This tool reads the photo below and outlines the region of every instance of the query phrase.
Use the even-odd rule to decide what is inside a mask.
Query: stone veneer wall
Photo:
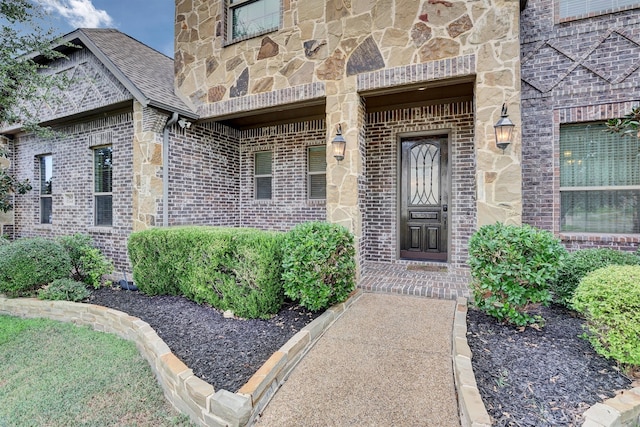
[[[364,252],[365,261],[395,263],[399,252],[398,243],[399,228],[398,219],[398,134],[413,132],[441,132],[449,135],[450,169],[450,206],[449,232],[450,236],[449,263],[454,268],[466,268],[468,240],[476,227],[476,199],[474,140],[474,110],[472,101],[462,101],[456,103],[418,107],[369,113],[367,118],[366,135],[366,161],[367,179],[366,200],[364,204],[364,226],[367,245]]]
[[[320,221],[326,218],[325,199],[307,199],[307,148],[311,146],[325,145],[325,120],[314,120],[241,131],[240,143],[241,171],[240,200],[241,206],[238,213],[241,226],[286,231],[298,223],[315,220]],[[256,200],[254,196],[254,154],[259,151],[272,151],[272,200]]]
[[[521,20],[523,139],[523,222],[559,233],[560,217],[559,172],[559,133],[561,124],[600,121],[625,115],[634,106],[640,104],[640,72],[636,59],[640,53],[640,17],[639,8],[560,23],[554,13],[554,2],[550,0],[529,1]],[[630,250],[637,248],[640,236],[632,236],[564,233],[560,237],[569,249],[592,247],[614,247]]]
[[[281,28],[271,33],[232,44],[225,37],[225,0],[176,0],[176,88],[197,105],[202,117],[213,119],[233,114],[245,114],[258,109],[276,109],[289,104],[325,98],[326,144],[332,139],[337,125],[341,123],[347,144],[345,159],[339,163],[328,153],[328,176],[327,220],[348,226],[358,236],[360,249],[364,246],[362,184],[365,179],[365,162],[361,132],[365,124],[361,93],[462,77],[476,81],[475,145],[477,156],[476,178],[478,182],[477,214],[480,224],[502,221],[518,224],[521,220],[520,139],[519,0],[444,1],[424,0],[281,0]],[[493,125],[498,120],[503,102],[508,104],[510,117],[516,124],[515,141],[504,155],[495,147]],[[364,75],[371,77],[373,84],[361,86],[359,78]],[[387,84],[380,84],[390,73],[395,77]],[[458,64],[469,68],[466,72],[459,72]]]
[[[122,113],[92,120],[56,129],[60,135],[46,139],[31,134],[18,136],[13,143],[17,179],[29,179],[33,184],[33,190],[25,195],[17,195],[15,206],[15,237],[49,237],[78,233],[90,234],[104,254],[113,260],[117,271],[130,270],[126,252],[126,241],[132,229],[132,187],[133,155],[131,142],[133,138],[132,113]],[[111,144],[113,149],[113,227],[94,227],[93,172],[93,147]],[[39,196],[40,198],[38,155],[51,154],[53,166],[52,224],[40,224]]]

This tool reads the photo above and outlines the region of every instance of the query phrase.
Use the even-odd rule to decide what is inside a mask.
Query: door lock
[[[449,205],[446,204],[442,205],[442,210],[443,212],[447,212],[448,210],[448,206]]]

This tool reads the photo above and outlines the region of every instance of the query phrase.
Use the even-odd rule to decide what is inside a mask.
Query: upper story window
[[[308,199],[326,199],[326,146],[314,146],[308,148],[308,167],[307,171],[308,181]]]
[[[624,137],[604,132],[605,126],[601,122],[592,124],[568,125],[560,127],[560,194],[561,220],[560,231],[567,232],[624,233],[640,233],[640,139],[633,137]]]
[[[227,40],[231,42],[252,37],[261,34],[278,29],[280,24],[280,4],[281,0],[227,0],[227,22],[228,26],[227,35]]]
[[[591,15],[595,15],[609,13],[632,7],[633,6],[640,6],[640,1],[636,0],[557,0],[559,4],[559,16],[561,20],[569,18],[583,17]]]
[[[256,152],[254,158],[254,177],[255,199],[272,199],[272,151]]]
[[[52,224],[52,155],[43,155],[38,157],[39,165],[40,197],[40,223],[45,224]]]
[[[94,217],[96,226],[112,226],[112,171],[113,167],[112,162],[112,146],[100,147],[94,149]]]

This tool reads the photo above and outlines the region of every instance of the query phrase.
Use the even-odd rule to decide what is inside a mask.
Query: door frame
[[[452,171],[453,167],[452,160],[452,128],[441,128],[441,129],[417,131],[405,132],[400,132],[396,134],[396,141],[395,145],[396,153],[396,181],[395,185],[396,193],[396,208],[395,223],[396,247],[395,256],[397,261],[402,259],[400,255],[402,242],[401,241],[401,226],[402,192],[401,188],[402,182],[402,139],[414,137],[446,136],[447,142],[447,161],[448,165],[446,178],[447,180],[446,186],[449,195],[448,202],[449,207],[448,211],[447,252],[446,261],[430,260],[410,260],[410,262],[425,262],[450,263],[453,220],[453,211],[454,201],[452,189]]]

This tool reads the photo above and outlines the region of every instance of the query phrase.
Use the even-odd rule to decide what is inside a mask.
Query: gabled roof
[[[177,113],[186,117],[194,119],[198,117],[194,109],[176,95],[174,88],[174,60],[125,34],[115,29],[96,29],[80,28],[62,37],[60,41],[61,46],[66,43],[79,44],[86,46],[143,106],[150,106]]]

